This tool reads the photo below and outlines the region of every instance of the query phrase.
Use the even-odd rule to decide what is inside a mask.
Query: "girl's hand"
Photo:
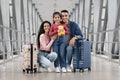
[[[57,34],[53,36],[51,36],[51,39],[55,40],[57,38]]]

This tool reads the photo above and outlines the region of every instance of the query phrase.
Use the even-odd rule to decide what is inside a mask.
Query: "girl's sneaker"
[[[62,72],[65,73],[66,73],[66,68],[64,67],[62,67]]]
[[[59,66],[58,68],[57,66],[55,70],[58,74],[60,71]]]

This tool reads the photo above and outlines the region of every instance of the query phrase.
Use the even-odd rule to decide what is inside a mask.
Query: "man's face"
[[[63,22],[67,23],[69,19],[69,14],[66,12],[62,12],[61,15],[62,13],[62,18]]]

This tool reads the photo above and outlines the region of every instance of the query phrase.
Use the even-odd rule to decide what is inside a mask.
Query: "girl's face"
[[[48,23],[44,23],[43,27],[44,26],[45,33],[48,33],[50,29],[50,24]]]
[[[55,16],[54,14],[53,21],[56,23],[60,23],[61,20],[60,15],[56,14]]]

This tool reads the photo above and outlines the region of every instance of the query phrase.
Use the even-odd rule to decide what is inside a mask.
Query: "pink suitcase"
[[[22,49],[22,66],[23,72],[28,72],[26,73],[33,72],[37,72],[37,55],[38,51],[37,50],[37,46],[33,44],[29,44],[31,45],[24,45]]]

